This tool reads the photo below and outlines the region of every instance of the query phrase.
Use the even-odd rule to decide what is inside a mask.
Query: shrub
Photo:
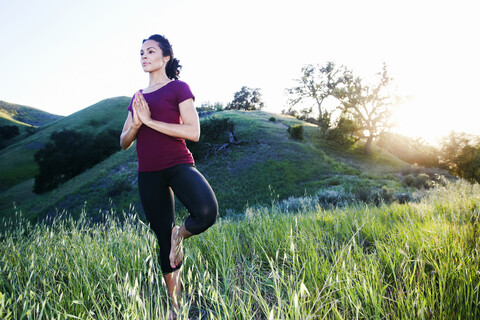
[[[345,190],[342,189],[338,190],[324,190],[319,192],[316,196],[319,205],[323,207],[340,207],[355,203],[356,199],[354,195],[345,191]]]
[[[108,193],[107,192],[108,197],[113,198],[120,196],[121,194],[125,192],[127,193],[131,191],[132,190],[132,186],[131,185],[127,180],[123,179],[119,179],[119,180],[114,181],[112,186],[109,188]]]
[[[344,117],[339,118],[336,123],[332,123],[331,117],[331,113],[325,112],[320,120],[320,134],[322,139],[330,146],[337,148],[349,149],[353,147],[359,139],[355,137],[356,130],[358,130],[355,122],[351,120]]]
[[[201,126],[201,132],[202,136],[201,139],[205,141],[212,142],[221,140],[225,140],[225,137],[228,136],[228,132],[233,132],[234,128],[234,123],[228,118],[219,117],[221,118],[209,118],[202,121]]]
[[[235,133],[234,122],[227,118],[219,117],[221,118],[207,118],[201,122],[201,136],[199,142],[186,141],[187,146],[190,151],[195,159],[198,160],[205,157],[207,151],[211,146],[212,143],[224,143],[230,141],[231,138],[235,138]]]
[[[287,131],[293,139],[298,140],[303,140],[303,135],[304,129],[302,125],[298,124],[296,125],[290,125]]]
[[[403,181],[405,185],[409,187],[413,187],[419,189],[423,189],[421,188],[427,189],[433,186],[434,182],[427,173],[421,173],[415,176],[414,174],[409,174],[405,177]]]
[[[269,121],[274,122],[276,122],[276,118],[275,117],[271,117],[270,116]]]
[[[38,127],[31,126],[26,128],[26,132],[27,136],[30,136],[34,134],[39,131]]]
[[[6,139],[7,140],[19,135],[20,133],[19,129],[17,126],[13,125],[8,125],[4,126],[0,126],[0,138]]]
[[[65,182],[105,159],[115,152],[120,149],[118,141],[118,133],[114,130],[108,130],[98,133],[93,140],[91,136],[92,135],[65,129],[61,131],[53,132],[50,137],[50,141],[45,146],[36,153],[34,157],[39,166],[39,174],[35,177],[34,190],[35,193],[43,193],[54,189],[61,183]]]
[[[408,174],[403,180],[403,181],[406,186],[413,187],[415,183],[415,176],[412,174]]]

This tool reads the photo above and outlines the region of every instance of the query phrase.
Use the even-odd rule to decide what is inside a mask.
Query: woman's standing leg
[[[182,256],[182,241],[190,236],[199,234],[205,231],[214,224],[218,216],[218,204],[214,193],[208,182],[198,170],[192,165],[180,165],[175,173],[170,180],[170,186],[177,197],[187,209],[190,215],[185,220],[183,224],[179,227],[175,227],[172,231],[172,245],[170,255],[170,260],[171,266],[175,266],[181,262]]]
[[[139,191],[143,209],[151,228],[156,235],[160,250],[159,257],[160,263],[169,294],[175,309],[178,309],[178,303],[181,291],[180,264],[173,268],[171,267],[169,256],[171,245],[171,239],[172,229],[175,225],[174,208],[174,199],[172,191],[168,185],[164,172],[159,171],[155,172],[139,172],[138,181]]]

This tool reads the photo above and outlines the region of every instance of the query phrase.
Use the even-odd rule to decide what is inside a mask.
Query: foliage
[[[49,142],[50,136],[53,132],[65,129],[78,131],[89,135],[93,139],[99,131],[111,129],[116,129],[120,131],[124,123],[127,112],[126,108],[130,102],[131,98],[127,97],[118,97],[103,100],[91,106],[81,110],[67,117],[43,117],[44,121],[50,119],[47,125],[39,127],[35,134],[23,136],[14,139],[15,143],[0,152],[0,190],[9,189],[24,182],[24,187],[30,191],[32,187],[28,181],[33,181],[34,177],[38,174],[38,165],[34,158],[35,153]],[[90,124],[92,119],[100,119],[101,126],[93,127]],[[39,117],[35,116],[35,123],[41,122]],[[0,197],[0,208],[2,204],[4,198]],[[11,201],[8,207],[11,208]],[[118,145],[118,135],[116,138]],[[0,109],[2,104],[0,100]]]
[[[408,187],[413,187],[419,189],[429,189],[438,186],[445,185],[449,181],[454,181],[458,179],[453,176],[443,169],[437,168],[422,167],[414,165],[415,166],[408,166],[402,169],[401,174],[403,177],[403,183]]]
[[[339,150],[343,149],[347,150],[351,148],[355,145],[358,140],[356,136],[358,129],[355,122],[351,120],[344,117],[340,117],[336,122],[337,123],[332,123],[331,117],[331,113],[327,112],[324,112],[320,121],[323,124],[320,128],[320,134],[322,138],[326,143],[328,145]]]
[[[35,160],[39,166],[39,173],[35,178],[34,193],[43,193],[51,190],[55,188],[60,184],[68,180],[101,161],[120,149],[118,141],[118,135],[117,131],[109,129],[99,133],[92,140],[90,135],[71,130],[65,130],[53,132],[50,137],[50,141],[41,149],[35,155]]]
[[[270,116],[269,121],[274,122],[276,122],[276,118],[275,117],[271,117]]]
[[[4,126],[0,126],[0,149],[4,148],[8,145],[7,140],[9,140],[19,135],[20,133],[18,126],[12,125],[6,125]]]
[[[224,140],[226,135],[228,138],[228,133],[234,133],[234,123],[227,117],[216,117],[214,118],[208,118],[201,122],[201,130],[202,138],[206,141],[213,142],[219,140]]]
[[[359,132],[368,134],[362,134],[361,138],[366,138],[365,153],[370,154],[371,145],[374,138],[378,136],[381,132],[386,130],[390,127],[389,120],[394,111],[394,107],[400,98],[394,94],[392,87],[392,79],[388,74],[385,63],[381,72],[377,74],[379,78],[377,82],[371,85],[365,84],[363,80],[359,77],[350,76],[346,78],[346,86],[342,90],[338,90],[335,95],[341,102],[344,114],[351,117],[355,122],[359,128]]]
[[[208,149],[209,149],[212,143],[223,143],[227,142],[231,139],[235,139],[235,127],[234,122],[227,117],[209,117],[211,118],[206,118],[201,121],[201,136],[199,142],[186,141],[188,149],[192,152],[194,159],[200,160],[206,157]]]
[[[205,154],[195,157],[198,169],[206,177],[216,194],[222,216],[229,212],[238,212],[244,209],[246,205],[266,204],[271,202],[270,187],[282,199],[316,194],[318,190],[328,188],[334,179],[340,180],[341,187],[348,192],[352,183],[348,178],[357,177],[363,172],[369,173],[357,183],[361,186],[373,181],[372,190],[386,185],[391,189],[394,184],[396,192],[402,192],[402,182],[398,173],[406,164],[387,153],[383,153],[375,145],[372,149],[372,156],[366,157],[361,150],[362,141],[357,149],[337,152],[335,148],[325,148],[317,145],[319,131],[316,126],[311,126],[291,117],[262,111],[245,112],[235,111],[225,111],[221,113],[212,114],[211,118],[228,117],[235,125],[235,133],[239,141],[249,141],[242,145],[232,145],[228,152],[220,152],[214,157],[205,158]],[[31,191],[33,182],[3,191],[0,198],[0,210],[3,215],[12,215],[12,203],[16,202],[21,210],[28,213],[28,217],[33,220],[46,214],[55,214],[55,208],[64,208],[77,214],[83,203],[87,201],[88,210],[97,215],[111,208],[110,197],[116,206],[120,208],[131,203],[140,208],[136,183],[137,161],[135,148],[131,148],[127,151],[117,152],[106,160],[64,183],[54,191],[35,196]],[[286,128],[295,124],[304,124],[304,143],[298,143],[289,138]],[[115,186],[112,181],[116,180],[129,180],[133,189],[129,192],[121,185]],[[37,137],[50,135],[49,126],[28,139],[48,142]],[[225,133],[220,140],[204,144],[205,148],[210,148],[212,144],[224,144],[228,142],[229,136]],[[121,128],[124,117],[117,122],[108,126],[112,128]],[[102,104],[91,116],[100,114],[106,107]],[[92,129],[87,118],[82,129]],[[67,127],[71,117],[59,121]],[[120,104],[115,108],[123,112],[126,107]],[[273,115],[278,120],[274,123],[267,120]],[[109,194],[109,189],[120,190]],[[94,138],[95,130],[88,133]],[[209,118],[201,118],[202,122]]]
[[[325,66],[320,66],[306,65],[301,69],[302,77],[296,80],[299,84],[298,86],[291,88],[285,90],[290,97],[288,103],[290,106],[289,113],[295,114],[295,110],[293,108],[298,104],[305,101],[312,101],[317,105],[320,120],[323,119],[323,113],[322,104],[327,97],[332,96],[338,91],[341,85],[346,81],[347,71],[343,66],[337,68],[334,63],[329,61]],[[304,118],[307,119],[312,111],[311,107],[302,109],[301,113]]]
[[[229,103],[225,109],[228,110],[243,110],[247,111],[256,110],[260,110],[264,107],[264,103],[261,97],[260,89],[256,88],[251,88],[243,86],[240,91],[235,93],[233,101]]]
[[[475,147],[470,145],[464,147],[458,158],[458,162],[457,164],[460,177],[472,182],[480,182],[480,144]]]
[[[38,127],[30,126],[28,127],[27,127],[25,131],[26,131],[27,136],[30,136],[38,132],[39,131]]]
[[[19,135],[20,133],[18,126],[12,125],[7,125],[3,126],[0,126],[0,138],[5,139],[11,139],[14,137]]]
[[[380,147],[388,151],[400,159],[414,165],[429,167],[439,167],[439,151],[434,147],[424,141],[420,138],[413,138],[401,135],[401,134],[390,132],[383,132],[375,143]]]
[[[303,140],[303,134],[304,130],[303,125],[298,124],[296,125],[290,125],[287,130],[291,137],[296,140]]]
[[[453,174],[473,182],[473,181],[480,182],[480,138],[462,133],[451,132],[448,136],[444,137],[442,143],[442,147],[440,151],[440,158],[441,164]]]
[[[480,315],[480,245],[479,230],[480,186],[460,182],[429,190],[426,197],[419,203],[383,205],[376,207],[361,205],[324,209],[313,206],[308,198],[290,199],[290,206],[273,202],[270,207],[248,208],[241,215],[222,219],[206,232],[185,241],[185,255],[182,273],[184,279],[179,319],[469,319],[478,319]],[[102,223],[94,223],[83,216],[77,221],[66,215],[34,226],[24,221],[19,213],[14,219],[1,221],[6,230],[0,236],[0,318],[7,320],[20,319],[163,319],[169,311],[170,305],[157,260],[158,248],[154,234],[128,207],[123,215],[113,210],[104,215]]]
[[[224,107],[223,103],[219,102],[212,103],[208,102],[203,102],[200,107],[196,107],[197,112],[200,114],[210,112],[218,112],[223,111]]]

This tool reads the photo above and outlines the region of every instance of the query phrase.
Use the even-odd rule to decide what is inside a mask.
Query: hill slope
[[[377,149],[372,156],[367,158],[356,152],[350,152],[333,155],[322,148],[317,142],[317,127],[302,122],[294,118],[260,111],[249,112],[235,111],[214,112],[213,117],[228,117],[234,122],[238,139],[246,142],[242,145],[234,146],[226,153],[220,153],[207,159],[196,159],[198,168],[205,176],[216,193],[222,215],[241,212],[248,206],[259,204],[264,205],[276,200],[317,194],[320,190],[353,191],[386,187],[394,191],[402,188],[400,180],[397,174],[406,164],[394,157]],[[119,211],[128,210],[130,205],[140,206],[136,182],[137,168],[135,148],[125,151],[120,151],[96,166],[65,183],[55,190],[39,196],[32,193],[33,179],[27,180],[0,194],[0,207],[6,216],[13,214],[12,203],[16,203],[26,216],[33,219],[47,215],[54,215],[59,211],[66,210],[75,215],[79,214],[83,207],[88,207],[88,213],[108,210],[114,205]],[[23,147],[36,141],[45,141],[51,132],[64,127],[86,130],[100,130],[91,123],[121,130],[129,98],[116,98],[103,101],[74,115],[57,122],[46,130],[39,132],[37,138],[26,142]],[[287,132],[288,125],[302,123],[305,127],[305,139],[301,141],[292,140]],[[185,213],[180,205],[180,216]],[[271,117],[276,117],[276,121],[270,121]]]
[[[48,142],[51,134],[56,131],[64,129],[69,129],[87,133],[95,134],[107,128],[114,128],[120,131],[127,112],[126,108],[130,102],[130,98],[124,97],[117,97],[104,100],[77,112],[69,116],[43,126],[34,134],[21,140],[14,144],[0,151],[0,163],[2,163],[0,170],[0,191],[5,190],[15,185],[33,178],[38,172],[38,167],[34,160],[34,154]]]
[[[56,115],[34,108],[26,106],[14,104],[2,101],[0,101],[0,125],[5,125],[11,123],[24,126],[34,126],[38,127],[63,118],[63,116]]]

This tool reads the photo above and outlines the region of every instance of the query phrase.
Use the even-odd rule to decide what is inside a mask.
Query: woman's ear
[[[164,59],[164,63],[168,63],[169,59],[170,61],[170,56],[167,56],[162,59]]]

